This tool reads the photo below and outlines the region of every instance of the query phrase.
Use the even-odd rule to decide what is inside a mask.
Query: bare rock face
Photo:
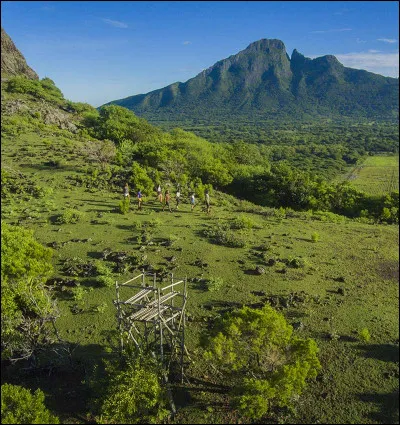
[[[1,111],[2,115],[7,116],[17,114],[30,114],[37,117],[39,120],[45,124],[52,124],[62,129],[67,130],[73,133],[77,133],[78,129],[74,122],[72,122],[72,115],[59,109],[59,108],[51,105],[44,101],[38,101],[33,104],[21,99],[5,100],[1,102]]]
[[[38,80],[39,76],[28,66],[24,57],[19,50],[18,50],[13,42],[6,32],[1,27],[1,77],[2,81],[8,78],[13,76],[22,75],[28,78]]]

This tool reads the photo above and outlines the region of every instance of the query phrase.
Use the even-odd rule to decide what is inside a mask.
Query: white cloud
[[[128,25],[126,23],[119,21],[112,20],[103,18],[102,21],[112,26],[119,28],[128,28]]]
[[[379,38],[381,39],[377,39],[377,41],[381,41],[387,43],[395,43],[398,41],[395,39],[391,39],[383,38]]]
[[[185,41],[181,44],[186,45],[192,44],[192,42],[190,41]]]
[[[356,41],[358,43],[366,43],[366,41],[364,40],[359,39],[361,38],[357,38]]]
[[[352,29],[348,28],[341,28],[339,29],[322,30],[312,31],[310,32],[314,34],[321,33],[328,33],[337,32],[352,31]]]
[[[344,66],[357,69],[363,69],[374,73],[397,78],[399,75],[399,53],[384,53],[370,49],[368,52],[358,52],[343,54],[335,54],[336,57]]]

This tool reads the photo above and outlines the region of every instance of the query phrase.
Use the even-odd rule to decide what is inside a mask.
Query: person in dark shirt
[[[140,189],[139,189],[137,193],[138,205],[138,210],[142,210],[142,199],[143,197],[141,192]]]

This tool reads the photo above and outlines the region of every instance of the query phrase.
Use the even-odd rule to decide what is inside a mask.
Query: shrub
[[[40,82],[41,81],[29,79],[25,77],[18,76],[11,78],[8,82],[7,87],[7,91],[10,92],[17,93],[30,94],[36,97],[44,97],[45,93],[44,89]]]
[[[107,275],[100,275],[96,280],[99,285],[105,287],[111,287],[115,286],[115,281],[111,276]]]
[[[143,224],[147,227],[156,229],[160,227],[162,223],[162,221],[161,220],[157,218],[154,218],[148,221],[145,221]]]
[[[71,276],[77,276],[84,277],[93,276],[96,274],[95,269],[93,264],[84,260],[79,257],[74,257],[70,258],[66,258],[64,261],[62,270],[66,275]]]
[[[105,302],[102,303],[94,307],[94,309],[95,311],[100,313],[102,314],[106,311],[107,305],[107,303]]]
[[[227,380],[235,387],[232,394],[234,403],[245,416],[253,420],[258,420],[273,407],[279,407],[290,406],[294,398],[298,397],[306,385],[306,379],[316,377],[321,366],[317,357],[318,347],[313,339],[302,339],[293,335],[293,328],[286,321],[283,315],[274,310],[271,306],[267,305],[260,310],[256,310],[245,307],[222,316],[213,327],[210,335],[205,341],[206,350],[205,357],[208,361],[217,363],[220,371],[224,372],[224,385]]]
[[[95,271],[96,274],[99,275],[107,276],[111,274],[111,271],[107,265],[103,261],[97,260],[93,262],[93,264]]]
[[[122,363],[106,363],[106,375],[104,379],[95,383],[99,387],[93,392],[102,394],[94,403],[100,415],[100,423],[132,424],[145,423],[151,424],[160,423],[166,418],[169,412],[166,408],[167,402],[165,391],[160,383],[157,368],[154,363],[149,360],[143,360],[139,358],[134,360],[128,360]]]
[[[296,268],[303,268],[307,266],[308,264],[307,260],[304,259],[300,257],[291,257],[287,260],[287,264],[289,267]]]
[[[122,214],[125,214],[129,212],[130,208],[130,201],[129,197],[124,197],[124,199],[120,201],[119,205],[119,209]]]
[[[1,227],[1,305],[2,359],[19,359],[28,358],[36,351],[52,342],[52,334],[46,324],[57,316],[57,310],[48,290],[45,285],[53,270],[51,261],[52,250],[43,246],[36,241],[31,231],[15,226],[11,226],[2,222]]]
[[[13,172],[12,173],[2,169],[1,172],[1,198],[11,198],[14,194],[23,195],[28,195],[32,196],[36,198],[43,198],[47,194],[47,190],[39,186],[25,174],[18,172],[19,173]]]
[[[282,220],[282,219],[286,217],[286,212],[285,208],[281,207],[279,208],[274,210],[274,216],[277,218]]]
[[[368,343],[370,340],[371,336],[369,330],[366,328],[364,328],[360,331],[359,331],[358,335],[360,339],[361,340],[366,343]]]
[[[73,296],[74,301],[79,302],[83,301],[84,297],[87,292],[87,291],[84,287],[80,286],[73,287],[71,291]]]
[[[83,212],[80,211],[76,209],[70,208],[72,209],[67,209],[63,214],[59,216],[57,220],[57,224],[76,224],[77,222],[81,221],[84,216]]]
[[[7,86],[7,92],[29,94],[35,97],[45,99],[60,105],[64,103],[63,96],[62,92],[55,86],[54,82],[50,79],[45,77],[41,81],[29,79],[25,77],[21,76],[17,76],[9,79]]]
[[[231,229],[250,229],[254,227],[256,227],[256,223],[250,218],[246,216],[241,215],[237,217],[236,217],[232,223],[231,224]]]
[[[208,291],[216,291],[222,288],[224,282],[222,278],[218,277],[214,277],[216,278],[210,278],[207,282],[207,287]]]
[[[169,235],[166,242],[167,244],[167,246],[173,246],[180,238],[177,236],[172,234],[170,235]]]
[[[222,223],[216,225],[211,228],[204,231],[205,236],[206,236],[213,240],[214,243],[231,247],[237,247],[241,248],[246,246],[246,241],[240,236],[235,234],[230,228],[228,224],[220,224]]]
[[[39,389],[38,389],[32,394],[29,390],[17,385],[3,384],[1,387],[1,422],[5,424],[59,424],[58,418],[50,413],[45,406],[44,401],[45,397],[43,392]]]
[[[317,232],[314,232],[313,234],[312,232],[311,239],[313,243],[319,242],[317,241],[320,239],[320,235]]]
[[[326,211],[315,211],[311,217],[314,220],[320,220],[318,221],[337,223],[344,222],[346,218],[344,216],[336,214],[332,212]]]

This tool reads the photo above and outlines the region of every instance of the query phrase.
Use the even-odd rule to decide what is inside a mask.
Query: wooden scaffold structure
[[[184,354],[188,355],[185,343],[185,329],[186,319],[185,312],[187,300],[187,278],[177,279],[171,273],[169,282],[158,283],[156,273],[147,273],[143,270],[141,274],[121,284],[116,283],[116,299],[114,303],[117,309],[118,326],[120,334],[120,347],[122,353],[128,343],[133,343],[139,351],[149,351],[159,360],[167,377],[172,363],[180,366],[181,383],[183,382],[184,372]]]

